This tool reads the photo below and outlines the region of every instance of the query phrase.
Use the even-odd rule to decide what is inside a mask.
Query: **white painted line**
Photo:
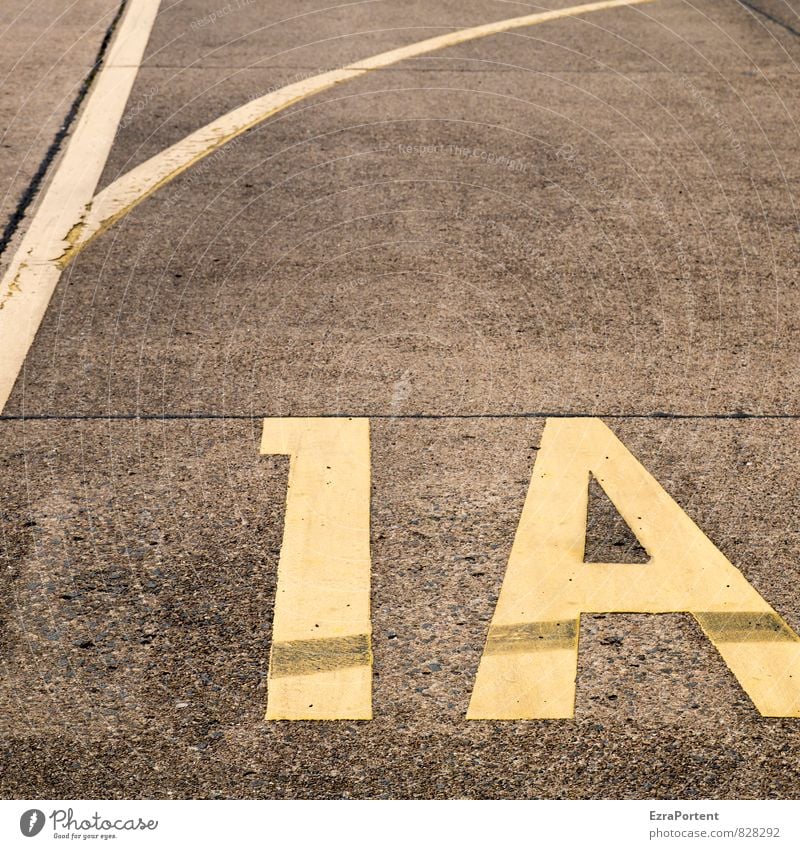
[[[141,0],[129,9],[123,24],[134,32],[126,32],[125,46],[130,47],[129,68],[104,68],[121,74],[119,79],[105,78],[98,85],[42,206],[47,206],[47,216],[37,214],[0,287],[0,413],[4,407],[63,268],[89,241],[119,220],[150,195],[220,147],[288,106],[337,84],[426,53],[506,31],[598,11],[641,4],[653,0],[605,0],[498,21],[437,36],[361,60],[353,65],[317,75],[259,97],[224,115],[126,173],[89,201],[89,194],[95,186],[136,72],[159,3],[154,0]],[[75,150],[68,171],[66,159]],[[98,161],[82,162],[87,157]],[[119,96],[125,85],[125,97]]]
[[[4,407],[43,317],[53,292],[74,245],[85,240],[82,233],[93,196],[139,67],[161,0],[132,0],[123,17],[111,48],[52,180],[0,284],[0,412]]]

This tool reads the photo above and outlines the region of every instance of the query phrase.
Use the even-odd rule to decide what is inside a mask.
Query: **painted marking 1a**
[[[580,613],[691,613],[763,716],[800,717],[800,639],[599,418],[547,419],[502,587],[479,666],[467,714],[468,719],[556,719],[574,716]],[[368,419],[289,418],[264,420],[261,454],[289,454],[290,470],[283,543],[280,556],[268,684],[267,719],[371,719],[370,526],[370,452]],[[647,564],[584,563],[589,477],[593,475],[649,554]]]

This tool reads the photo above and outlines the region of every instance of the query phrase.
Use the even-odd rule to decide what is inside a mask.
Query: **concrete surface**
[[[296,105],[172,182],[84,251],[64,275],[1,423],[3,602],[0,744],[5,754],[0,787],[3,796],[342,797],[797,798],[799,721],[761,718],[690,616],[583,616],[576,716],[574,721],[466,723],[464,715],[547,412],[599,414],[793,628],[800,628],[798,504],[797,71],[800,42],[789,28],[738,4],[659,0],[636,9],[612,10],[487,39],[371,74]],[[364,723],[264,723],[266,675],[287,471],[285,459],[258,456],[261,415],[373,415],[373,597],[375,721]],[[448,29],[534,11],[509,3],[371,3],[318,12],[323,3],[253,3],[204,26],[191,26],[224,4],[191,0],[161,12],[103,183],[222,113],[276,85]],[[595,498],[588,532],[594,558],[637,562],[635,545],[603,499]],[[792,27],[787,3],[769,13]]]
[[[258,456],[259,422],[27,422],[4,430],[9,486],[4,495],[6,627],[4,631],[3,748],[14,768],[3,776],[3,795],[263,796],[794,797],[797,785],[798,721],[760,718],[693,620],[684,615],[583,617],[576,719],[550,722],[465,722],[464,713],[525,493],[543,421],[378,421],[373,424],[373,595],[375,720],[361,723],[264,723],[265,682],[287,468],[284,459]],[[775,517],[796,516],[799,475],[796,422],[672,421],[615,420],[615,431],[795,629],[800,626],[797,592],[800,535]],[[595,534],[611,522],[603,509],[593,515]]]

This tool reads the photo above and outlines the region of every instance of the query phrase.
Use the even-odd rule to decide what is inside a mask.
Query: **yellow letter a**
[[[467,716],[471,719],[536,719],[573,717],[580,614],[584,612],[692,613],[763,716],[800,716],[800,639],[599,419],[548,419],[477,677]],[[583,562],[590,471],[652,558],[645,565]]]

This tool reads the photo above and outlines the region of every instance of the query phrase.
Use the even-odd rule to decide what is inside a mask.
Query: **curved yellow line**
[[[490,35],[549,21],[616,7],[640,4],[652,0],[603,0],[596,2],[508,19],[445,34],[369,57],[350,66],[323,73],[283,87],[251,101],[217,119],[128,172],[95,196],[90,210],[67,256],[63,257],[64,264],[90,240],[123,217],[137,205],[160,188],[222,146],[248,130],[300,100],[323,91],[337,84],[408,59]]]
[[[70,191],[75,177],[59,168],[41,206],[54,212],[47,217],[37,213],[0,284],[0,413],[5,405],[63,269],[92,240],[171,180],[238,136],[296,102],[348,80],[404,60],[494,34],[558,19],[619,7],[638,5],[652,0],[605,0],[523,16],[456,31],[372,56],[350,66],[319,74],[286,86],[255,99],[213,121],[123,175],[91,199],[82,191]],[[84,168],[94,182],[88,187],[91,193],[108,154],[109,145],[91,143],[92,125],[104,126],[104,137],[113,137],[107,116],[87,108],[81,127],[81,139],[73,138],[68,151],[74,170]],[[143,34],[148,32],[160,0],[137,0],[148,12],[141,21],[133,49],[134,59],[127,63],[128,78],[124,90],[129,91],[138,66]],[[116,96],[112,112],[118,120],[124,105]],[[61,201],[52,193],[55,186],[63,186]],[[95,96],[93,103],[102,108],[104,98]],[[137,17],[129,11],[127,21]],[[122,51],[127,46],[122,38]]]

